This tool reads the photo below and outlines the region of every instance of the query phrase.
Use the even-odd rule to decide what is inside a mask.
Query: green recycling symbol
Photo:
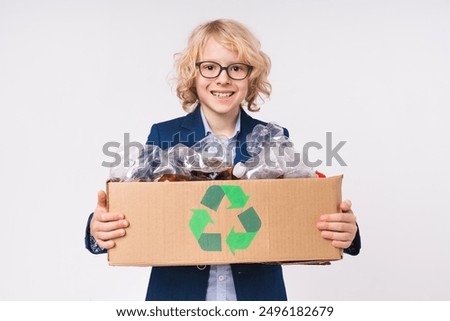
[[[233,226],[226,238],[226,242],[230,250],[234,255],[236,250],[243,250],[248,248],[259,230],[261,226],[261,220],[252,206],[238,215],[238,219],[244,228],[245,232],[235,232]],[[201,202],[201,204],[216,212],[224,196],[228,198],[230,205],[227,209],[239,209],[244,208],[249,198],[243,191],[241,187],[236,185],[213,185],[208,188]],[[204,231],[208,224],[214,224],[214,223],[207,209],[191,209],[193,214],[189,223],[191,231],[202,249],[206,251],[222,251],[221,233],[205,233]]]

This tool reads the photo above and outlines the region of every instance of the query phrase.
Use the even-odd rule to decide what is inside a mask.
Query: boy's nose
[[[216,82],[220,84],[229,84],[231,82],[231,78],[228,75],[226,70],[224,68],[220,73],[216,79]]]

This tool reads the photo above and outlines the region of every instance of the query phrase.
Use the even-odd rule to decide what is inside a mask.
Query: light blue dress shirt
[[[206,301],[235,301],[237,300],[231,268],[232,267],[228,264],[224,265],[211,265],[210,269],[210,273],[208,281],[208,285],[206,297]],[[212,131],[205,117],[202,108],[201,113],[202,120],[205,130],[205,136],[213,132]],[[239,114],[236,122],[234,134],[229,138],[230,142],[235,139],[238,134],[240,130],[240,114]]]

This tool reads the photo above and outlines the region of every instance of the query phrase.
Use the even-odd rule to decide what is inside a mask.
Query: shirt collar
[[[197,107],[200,108],[202,122],[204,126],[205,130],[205,136],[206,136],[213,132],[212,131],[208,123],[206,118],[200,105]],[[239,113],[237,118],[233,135],[230,137],[228,138],[236,138],[239,133],[241,129],[241,110],[239,110]]]

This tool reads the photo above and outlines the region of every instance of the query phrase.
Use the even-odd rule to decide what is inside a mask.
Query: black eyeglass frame
[[[207,79],[213,79],[219,77],[223,70],[225,70],[229,78],[233,79],[234,80],[243,80],[247,78],[250,74],[254,67],[248,64],[242,63],[234,63],[224,67],[218,63],[213,61],[202,61],[194,63],[196,64],[194,65],[199,68],[199,73],[200,71],[201,76]],[[212,63],[217,65],[220,67],[219,71],[217,75],[213,77],[209,77],[205,76],[202,74],[200,66],[205,63]],[[231,76],[230,76],[228,68],[236,65],[243,65],[247,67],[248,69],[246,76],[243,78],[235,78]]]

